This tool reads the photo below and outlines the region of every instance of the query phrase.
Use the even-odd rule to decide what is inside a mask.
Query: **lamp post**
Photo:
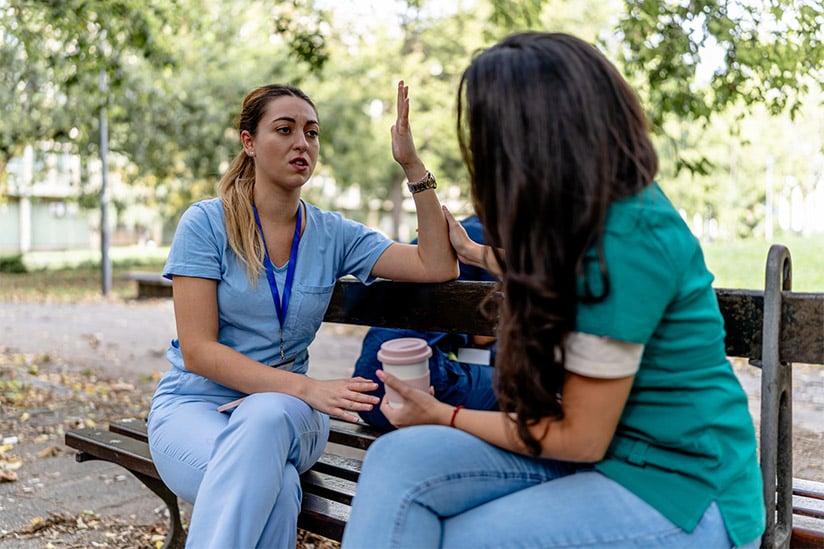
[[[112,279],[112,267],[109,252],[109,243],[110,239],[108,219],[108,196],[107,181],[108,171],[107,160],[108,138],[107,110],[106,106],[108,99],[107,86],[105,68],[102,68],[100,74],[100,88],[103,98],[100,114],[100,143],[101,177],[100,202],[101,216],[101,289],[104,296],[108,295],[111,289]]]

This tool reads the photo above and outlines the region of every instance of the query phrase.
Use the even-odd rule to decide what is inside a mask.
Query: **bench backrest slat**
[[[491,282],[455,281],[439,284],[422,284],[379,281],[367,286],[354,279],[340,279],[336,286],[324,320],[337,323],[483,335],[495,335],[495,321],[482,314],[481,305],[496,286]],[[782,361],[816,364],[824,364],[824,293],[782,292],[782,322],[780,348]],[[716,292],[722,314],[725,318],[727,355],[757,360],[761,358],[763,303],[764,292],[759,290],[739,290],[718,288]]]
[[[424,284],[378,281],[368,286],[361,284],[358,280],[340,279],[337,284],[326,312],[325,321],[349,324],[413,329],[421,331],[438,331],[454,333],[468,333],[480,335],[495,335],[495,320],[485,318],[479,308],[484,298],[494,290],[495,284],[491,282],[454,281],[441,284]]]

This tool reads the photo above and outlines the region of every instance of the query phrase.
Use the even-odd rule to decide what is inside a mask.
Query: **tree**
[[[621,43],[619,48],[625,69],[638,83],[655,131],[663,131],[667,116],[707,122],[715,115],[737,105],[747,107],[763,105],[774,115],[788,112],[791,117],[798,111],[813,82],[824,88],[824,5],[817,1],[745,0],[704,0],[685,2],[638,0],[625,0],[625,11],[617,26]],[[704,170],[703,166],[680,159],[679,166],[700,172]]]
[[[148,60],[157,68],[173,63],[167,52],[173,29],[180,22],[183,12],[179,5],[157,0],[146,2],[139,0],[57,0],[37,2],[32,0],[0,5],[0,55],[5,69],[0,84],[0,99],[5,107],[4,117],[0,117],[0,172],[12,155],[18,154],[24,145],[44,140],[75,141],[86,147],[94,140],[90,124],[107,100],[99,87],[100,72],[107,74],[111,93],[116,93],[122,81],[122,61],[131,55]]]

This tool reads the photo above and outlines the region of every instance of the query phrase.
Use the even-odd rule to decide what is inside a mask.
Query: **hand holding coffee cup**
[[[425,339],[415,338],[397,338],[383,342],[377,354],[379,360],[382,364],[383,370],[393,375],[410,386],[428,392],[430,382],[429,369],[429,359],[433,354]],[[385,388],[389,404],[393,408],[403,407],[403,398],[387,384]]]

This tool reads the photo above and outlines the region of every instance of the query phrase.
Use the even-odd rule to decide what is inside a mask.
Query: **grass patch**
[[[52,299],[66,301],[81,300],[102,297],[102,278],[99,266],[95,267],[84,266],[70,269],[50,270],[41,270],[23,274],[0,273],[0,301],[21,301],[26,300],[39,301]],[[136,297],[136,282],[122,279],[123,274],[132,268],[114,265],[112,271],[111,297],[127,299]],[[163,266],[163,262],[154,264],[141,264],[141,270],[153,270],[159,272]]]
[[[770,243],[757,239],[735,241],[720,241],[702,244],[708,268],[717,276],[713,286],[720,288],[734,288],[762,290],[764,286],[766,264]],[[824,255],[820,238],[810,237],[806,238],[794,235],[783,235],[775,238],[773,243],[785,245],[789,249],[792,261],[792,290],[799,292],[824,292]]]
[[[22,257],[27,273],[0,272],[0,301],[32,300],[37,301],[50,300],[75,301],[102,297],[102,277],[100,265],[100,252],[96,250],[76,250],[65,252],[32,252]],[[130,270],[162,271],[169,248],[116,247],[110,250],[112,265],[112,281],[110,297],[128,299],[136,296],[136,282],[123,279],[123,275]]]

